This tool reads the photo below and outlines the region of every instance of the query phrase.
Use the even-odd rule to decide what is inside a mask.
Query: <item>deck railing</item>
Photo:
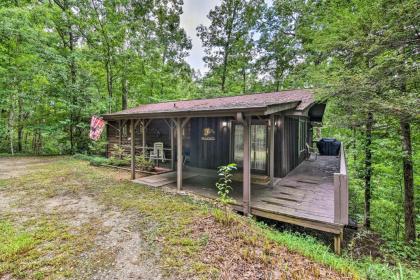
[[[341,143],[340,152],[340,166],[339,173],[334,173],[334,222],[339,224],[348,225],[348,181],[347,166],[343,143]]]

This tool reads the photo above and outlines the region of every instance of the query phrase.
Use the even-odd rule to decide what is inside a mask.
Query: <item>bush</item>
[[[106,164],[116,166],[125,166],[130,165],[130,158],[124,158],[120,159],[113,157],[112,157],[108,159]]]
[[[140,170],[147,171],[152,171],[154,168],[155,167],[153,162],[149,159],[147,159],[144,155],[140,155],[135,157],[136,161],[136,165]]]
[[[119,163],[120,165],[124,165],[120,163],[122,161],[127,162],[127,160],[122,160],[110,159],[103,157],[95,156],[91,156],[84,154],[77,154],[73,156],[73,157],[77,159],[82,160],[88,161],[91,165],[95,166],[106,165],[115,165],[120,166],[116,164]]]
[[[114,143],[113,148],[111,153],[112,157],[119,159],[123,159],[126,155],[124,147],[123,147],[120,145],[115,144]]]

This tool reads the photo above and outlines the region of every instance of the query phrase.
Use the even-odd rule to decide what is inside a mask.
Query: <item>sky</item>
[[[210,22],[207,17],[207,15],[211,9],[215,6],[220,3],[220,0],[184,0],[183,11],[180,21],[181,21],[181,25],[185,30],[188,36],[192,41],[192,48],[189,55],[186,59],[189,64],[194,68],[201,71],[201,73],[205,73],[207,70],[204,63],[202,59],[204,55],[204,49],[202,46],[201,41],[197,35],[196,28],[198,25],[203,24],[208,26]]]

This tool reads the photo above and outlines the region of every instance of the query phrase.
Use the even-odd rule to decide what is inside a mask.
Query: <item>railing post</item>
[[[342,142],[340,150],[340,173],[334,173],[334,223],[344,224],[344,225],[348,224],[348,182],[347,169],[344,151],[344,146]]]

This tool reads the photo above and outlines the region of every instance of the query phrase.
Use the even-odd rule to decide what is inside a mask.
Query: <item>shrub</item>
[[[112,157],[119,159],[123,159],[125,156],[126,155],[124,147],[120,146],[122,145],[114,144],[113,147],[111,154]]]
[[[135,157],[136,161],[136,166],[141,170],[148,171],[152,171],[154,168],[155,167],[153,162],[149,159],[147,159],[144,155],[140,155]]]
[[[229,222],[228,215],[228,211],[227,207],[229,203],[233,202],[233,200],[229,195],[229,193],[232,189],[231,182],[232,184],[233,170],[234,172],[237,168],[235,163],[232,163],[225,166],[221,166],[218,168],[218,172],[219,178],[216,184],[216,188],[218,189],[218,196],[219,196],[218,200],[223,206],[225,214],[225,222],[227,223]]]

